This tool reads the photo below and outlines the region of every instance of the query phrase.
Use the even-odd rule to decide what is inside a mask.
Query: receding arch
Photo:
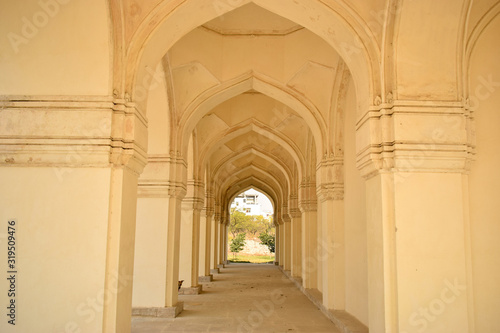
[[[293,180],[293,175],[290,169],[283,163],[277,159],[273,158],[274,156],[269,155],[264,152],[256,147],[250,147],[242,151],[236,152],[227,156],[220,164],[215,167],[212,176],[218,173],[218,170],[222,168],[226,163],[230,163],[235,160],[239,159],[247,155],[253,155],[258,156],[271,163],[281,171],[285,177],[287,181],[289,188],[292,188],[293,183],[292,178]]]
[[[236,131],[232,128],[220,133],[212,140],[203,147],[200,150],[199,168],[202,168],[208,158],[216,148],[218,146],[235,138],[250,132],[254,132],[262,135],[277,143],[289,153],[296,163],[300,175],[305,166],[305,160],[301,153],[299,148],[290,140],[274,131],[267,129],[265,125],[255,120],[250,120],[242,124]]]
[[[126,57],[125,89],[134,99],[137,88],[147,83],[148,69],[153,68],[174,44],[182,37],[195,28],[232,10],[252,2],[263,8],[303,26],[322,38],[339,53],[350,69],[354,78],[360,109],[367,109],[373,100],[373,96],[379,95],[380,78],[379,69],[380,51],[375,38],[366,24],[344,1],[320,0],[296,0],[292,2],[284,0],[269,1],[261,0],[241,0],[233,7],[229,6],[217,6],[217,0],[175,0],[160,3],[148,16],[139,27],[132,38]]]
[[[316,142],[317,156],[323,156],[322,150],[326,147],[326,125],[315,105],[304,97],[291,89],[281,85],[280,83],[263,75],[252,71],[227,81],[201,94],[193,101],[192,101],[184,112],[179,125],[181,138],[178,143],[186,142],[191,132],[202,117],[216,106],[229,99],[237,96],[251,89],[255,90],[284,104],[299,114],[304,120],[313,134]]]
[[[250,170],[251,175],[255,177],[260,174],[266,179],[266,183],[272,188],[276,194],[276,198],[284,198],[284,190],[286,190],[274,176],[268,172],[257,167],[257,166],[251,164],[244,167],[234,174],[235,177],[241,174]],[[218,193],[223,193],[223,189],[232,188],[233,185],[229,185],[233,178],[228,178],[216,188],[216,198]],[[247,176],[242,178],[248,178]],[[282,201],[278,200],[278,203]]]
[[[256,176],[252,176],[247,178],[239,180],[231,184],[231,185],[228,189],[224,198],[227,202],[222,206],[225,207],[228,212],[230,203],[233,201],[237,194],[250,188],[257,188],[269,198],[273,204],[273,209],[274,215],[279,214],[280,209],[278,208],[282,206],[283,200],[275,192],[275,190],[265,182]],[[229,189],[233,189],[230,192]]]

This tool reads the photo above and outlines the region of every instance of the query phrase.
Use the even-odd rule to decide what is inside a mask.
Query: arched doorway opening
[[[166,282],[165,293],[155,300],[158,308],[163,303],[168,307],[177,307],[177,280],[182,279],[191,289],[199,289],[198,276],[206,278],[228,259],[228,225],[230,221],[229,207],[232,197],[248,186],[259,187],[272,198],[275,206],[273,222],[276,226],[276,262],[292,275],[302,278],[304,286],[324,294],[324,303],[331,303],[333,287],[329,286],[330,272],[322,266],[339,265],[339,274],[345,271],[342,260],[333,261],[333,253],[323,260],[316,260],[322,244],[332,242],[330,220],[332,200],[341,200],[343,185],[342,161],[344,151],[349,151],[354,160],[354,140],[344,149],[343,135],[344,127],[342,112],[355,113],[360,104],[355,95],[356,87],[367,92],[367,87],[359,88],[339,53],[318,32],[301,27],[290,30],[281,28],[269,35],[254,26],[244,26],[236,33],[221,22],[202,22],[202,26],[189,30],[161,55],[157,70],[166,73],[160,89],[152,91],[144,103],[149,117],[164,120],[150,123],[150,163],[141,178],[139,187],[153,189],[152,183],[164,188],[164,205],[169,208],[161,213],[162,219],[167,221],[167,238],[163,242],[167,254],[161,260],[166,261],[165,270],[167,274],[160,277]],[[291,21],[252,2],[229,13],[222,21],[234,23],[233,16],[244,16],[254,10],[274,17],[278,22]],[[348,287],[355,292],[362,291],[357,299],[364,303],[351,305],[362,316],[366,316],[366,288]],[[318,194],[324,191],[337,193],[320,202]],[[366,269],[356,267],[349,273],[365,276]],[[363,246],[353,243],[356,255],[363,255]],[[160,181],[157,172],[162,168],[167,170],[165,179]],[[356,116],[352,116],[353,124],[348,129],[354,132]],[[313,268],[305,264],[311,260],[317,261]],[[171,131],[165,136],[165,126]],[[341,226],[343,219],[336,219]],[[346,98],[352,98],[346,105]],[[366,285],[366,278],[360,282]]]
[[[276,230],[273,220],[274,211],[272,203],[265,194],[252,188],[238,194],[233,200],[230,206],[230,215],[228,229],[228,251],[227,256],[229,262],[262,263],[274,263],[275,259],[275,242]]]

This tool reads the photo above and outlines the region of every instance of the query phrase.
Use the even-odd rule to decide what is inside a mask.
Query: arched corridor
[[[314,300],[325,326],[356,324],[356,331],[376,333],[467,332],[495,333],[500,331],[500,241],[500,177],[496,169],[500,162],[499,106],[500,102],[500,0],[491,0],[55,0],[3,1],[0,8],[0,113],[0,230],[1,262],[10,264],[9,279],[0,279],[0,304],[10,304],[0,323],[0,332],[83,333],[123,333],[140,330],[141,324],[199,325],[195,303],[205,304],[210,313],[212,296],[234,297],[235,285],[253,266],[227,266],[228,228],[231,201],[241,192],[254,187],[272,201],[276,240],[275,266],[261,266],[285,285],[292,285]],[[294,314],[284,310],[268,321],[281,326],[281,318]],[[290,319],[291,329],[309,331]],[[314,305],[300,301],[305,311]]]
[[[204,293],[200,295],[180,296],[180,301],[184,302],[184,312],[175,318],[134,317],[132,321],[132,333],[195,332],[242,332],[325,332],[333,333],[340,332],[337,327],[317,309],[275,265],[263,264],[229,264],[214,276],[214,281],[204,284]]]

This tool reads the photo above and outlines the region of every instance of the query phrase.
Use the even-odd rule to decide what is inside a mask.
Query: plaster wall
[[[137,207],[136,234],[134,268],[134,283],[132,303],[132,307],[161,307],[165,306],[166,271],[166,254],[167,212],[168,202],[168,198],[138,198]]]
[[[469,332],[467,285],[466,267],[464,205],[462,175],[458,173],[417,173],[406,176],[403,181],[395,181],[394,192],[398,194],[394,196],[395,236],[397,281],[397,296],[399,329],[410,332],[423,329],[427,332],[441,332],[445,331],[462,332]],[[421,309],[428,311],[428,316],[423,313]],[[389,228],[388,237],[391,233]]]
[[[166,74],[163,67],[159,64],[152,75],[152,82],[149,88],[147,109],[148,127],[148,155],[167,154],[170,152],[170,114],[166,83]]]
[[[448,0],[444,1],[420,0],[418,1],[406,1],[402,4],[396,38],[396,70],[397,96],[402,99],[419,100],[457,100],[457,81],[457,38],[448,36],[458,36],[461,13],[463,8],[461,1]]]
[[[500,211],[498,207],[500,196],[500,177],[498,177],[498,167],[500,163],[500,132],[498,128],[500,121],[500,62],[500,46],[498,42],[498,31],[500,31],[500,18],[497,16],[484,31],[477,42],[471,58],[470,71],[470,89],[471,103],[475,110],[476,160],[473,162],[469,178],[470,215],[474,298],[475,310],[475,323],[477,332],[495,332],[500,331],[500,318],[497,313],[500,308],[500,299],[496,296],[500,295],[500,243],[497,238],[500,233]]]
[[[0,90],[2,94],[23,95],[109,95],[111,91],[111,82],[112,49],[108,1],[103,0],[75,1],[51,0],[27,0],[22,2],[10,1],[2,1],[1,11],[10,15],[2,15],[0,26],[0,35],[4,44],[0,66]]]
[[[0,215],[2,232],[7,232],[7,219],[16,219],[16,265],[17,271],[16,292],[17,319],[15,329],[7,323],[6,317],[0,323],[0,332],[28,332],[55,333],[79,330],[81,332],[101,332],[103,324],[103,306],[105,269],[110,187],[110,169],[102,168],[68,168],[62,181],[58,180],[55,168],[43,167],[34,168],[26,167],[5,167],[0,169],[0,183],[3,189],[0,193]],[[0,287],[5,291],[9,289],[6,278],[1,278]],[[8,304],[7,293],[1,292],[0,299],[1,304]],[[7,251],[0,251],[1,263],[7,263]],[[0,243],[6,249],[6,238],[1,238]],[[125,277],[125,283],[131,284],[131,277]],[[109,272],[117,279],[119,272]]]
[[[189,102],[205,90],[215,86],[221,82],[234,78],[250,71],[258,73],[264,73],[268,77],[290,87],[299,93],[308,96],[326,119],[329,110],[331,91],[324,91],[324,87],[332,85],[339,56],[326,42],[306,29],[302,29],[284,36],[261,36],[243,35],[239,36],[221,35],[199,27],[188,34],[173,46],[169,53],[174,76],[176,104],[180,111],[187,106]]]
[[[356,120],[356,105],[354,85],[351,80],[346,98],[345,113],[345,124],[344,159],[345,191],[344,195],[345,233],[345,258],[346,268],[345,287],[346,285],[345,301],[346,311],[354,316],[366,325],[368,325],[368,295],[367,272],[367,240],[365,200],[365,185],[356,166],[355,128]]]

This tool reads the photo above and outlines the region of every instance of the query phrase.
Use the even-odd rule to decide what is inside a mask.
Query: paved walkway
[[[203,284],[203,293],[199,295],[183,296],[178,297],[184,302],[184,311],[175,319],[136,317],[132,318],[132,333],[194,332],[235,333],[301,332],[314,333],[326,332],[335,333],[340,332],[296,287],[291,281],[286,278],[276,266],[268,264],[230,264],[218,274],[214,275],[214,282]]]

